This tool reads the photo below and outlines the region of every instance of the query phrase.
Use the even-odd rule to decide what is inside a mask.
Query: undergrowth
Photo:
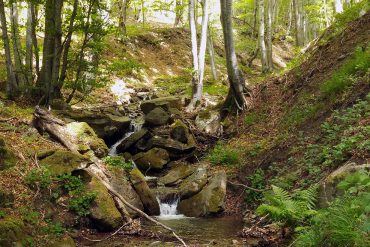
[[[216,165],[235,165],[239,163],[240,159],[240,155],[239,151],[230,147],[229,147],[222,142],[218,142],[215,146],[210,152],[208,156],[209,161],[213,164]]]

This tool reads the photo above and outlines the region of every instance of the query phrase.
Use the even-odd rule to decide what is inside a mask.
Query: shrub
[[[265,188],[265,182],[264,171],[261,169],[257,169],[254,174],[246,177],[246,178],[249,182],[251,187],[256,189],[260,189],[261,190]],[[250,190],[246,190],[248,193],[245,199],[245,201],[248,203],[254,203],[257,201],[261,200],[263,197],[263,193],[258,191]]]
[[[25,178],[25,182],[32,188],[36,188],[45,189],[51,184],[53,178],[50,171],[48,166],[41,166],[41,167],[33,169],[27,174]]]
[[[65,190],[71,195],[77,194],[83,191],[83,188],[84,186],[79,176],[74,176],[70,174],[64,174],[58,177],[58,181],[61,183],[61,187]]]
[[[96,193],[90,192],[92,193],[87,193],[81,196],[70,199],[69,204],[69,209],[73,211],[79,216],[85,216],[91,213],[90,212],[89,210],[92,203],[95,199],[96,197]]]
[[[221,165],[234,165],[238,163],[239,163],[239,152],[236,150],[232,148],[225,146],[222,142],[218,142],[214,148],[209,154],[208,157],[209,161],[213,164],[216,165],[220,164]]]
[[[104,158],[103,157],[103,161],[107,164],[111,166],[116,167],[122,168],[127,171],[131,171],[133,169],[133,165],[131,161],[127,162],[124,161],[123,157],[117,156],[108,156]]]
[[[48,224],[47,225],[44,229],[44,231],[46,234],[50,234],[60,236],[64,234],[66,230],[62,225],[61,223],[57,222],[47,221]]]

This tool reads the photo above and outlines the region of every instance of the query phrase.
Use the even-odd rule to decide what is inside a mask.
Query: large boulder
[[[182,99],[179,97],[174,96],[171,96],[167,97],[163,97],[150,100],[143,101],[140,106],[141,110],[145,113],[143,114],[147,114],[151,111],[156,108],[161,108],[167,111],[171,108],[175,108],[176,109],[181,110],[183,104],[182,103]]]
[[[154,169],[159,170],[163,168],[169,161],[170,160],[168,152],[166,150],[159,148],[154,148],[144,153],[139,153],[133,156],[132,158],[137,166],[142,170],[145,171],[149,169]]]
[[[169,153],[171,158],[178,158],[186,154],[190,154],[191,153],[195,150],[196,146],[195,140],[193,136],[191,135],[190,134],[188,141],[186,144],[170,138],[166,138],[161,136],[154,136],[149,140],[148,145],[152,147],[162,148],[167,150]]]
[[[11,150],[9,150],[5,143],[5,142],[1,137],[0,139],[0,171],[3,170],[7,169],[14,166],[16,164],[17,160],[16,156],[14,154]]]
[[[73,111],[62,111],[63,115],[68,118],[80,122],[85,122],[89,124],[94,130],[97,135],[101,138],[105,140],[107,144],[112,144],[118,140],[122,135],[128,131],[131,121],[129,117],[123,116],[115,111],[113,115],[111,111],[106,110],[105,112],[91,111],[87,110],[79,111],[75,110]]]
[[[187,163],[183,162],[178,162],[166,175],[160,178],[158,182],[165,185],[170,185],[175,183],[182,179],[183,179],[189,176],[194,172],[196,168],[193,166]]]
[[[188,139],[190,134],[188,127],[180,120],[178,119],[171,125],[171,129],[170,134],[171,138],[185,144],[188,143]]]
[[[160,211],[159,205],[154,194],[153,194],[145,180],[145,176],[141,173],[139,169],[135,168],[130,172],[130,179],[144,206],[146,212],[150,214],[151,215],[159,215]]]
[[[197,128],[201,131],[203,131],[209,134],[215,135],[219,133],[221,126],[221,116],[219,112],[217,111],[212,111],[207,109],[202,111],[201,111],[197,116],[195,120],[195,124]]]
[[[321,182],[319,186],[318,203],[319,207],[327,207],[335,198],[344,194],[344,192],[336,186],[347,176],[361,170],[365,170],[370,171],[370,164],[357,165],[356,163],[349,163],[344,165],[333,172]]]
[[[50,171],[52,175],[57,176],[62,175],[66,173],[72,173],[73,171],[85,168],[90,161],[84,156],[79,154],[74,153],[70,151],[62,150],[57,150],[59,151],[55,151],[52,155],[48,156],[40,161],[40,165],[48,166]]]
[[[110,170],[110,183],[113,189],[114,189],[124,198],[132,205],[141,210],[145,210],[139,196],[136,192],[131,183],[126,173],[123,169],[116,167],[112,167],[111,165],[108,169]],[[127,207],[125,207],[128,214],[127,216],[131,217],[132,218],[140,216],[137,212]]]
[[[148,126],[161,126],[167,124],[170,118],[170,115],[165,110],[160,107],[157,107],[149,112],[149,113],[145,115],[145,124]]]
[[[85,181],[86,191],[96,193],[96,197],[91,207],[89,216],[93,223],[96,228],[101,231],[111,231],[117,228],[122,225],[123,219],[106,187],[102,184],[98,178],[91,174],[86,171],[81,171],[85,174],[82,174],[83,180]]]
[[[107,146],[103,140],[97,136],[93,129],[85,122],[71,122],[66,125],[68,131],[70,135],[75,137],[76,138],[78,142],[79,152],[82,153],[88,152],[89,150],[93,151],[96,156],[100,158],[104,157],[108,154],[109,150]]]
[[[193,196],[187,199],[180,201],[178,207],[178,211],[186,216],[195,217],[205,216],[211,214],[215,214],[223,211],[224,207],[224,201],[226,193],[226,173],[223,171],[219,171],[212,177],[208,183],[200,192]]]
[[[0,218],[0,246],[3,247],[24,246],[22,245],[22,241],[30,237],[26,234],[26,228],[22,220],[13,216],[5,216],[4,218]]]
[[[147,129],[144,128],[132,134],[127,138],[122,141],[117,147],[117,152],[121,153],[128,152],[132,153],[136,152],[137,147],[136,149],[135,145],[138,141],[142,139],[147,139],[145,138],[149,137],[149,133]]]
[[[196,194],[203,189],[207,182],[207,166],[205,165],[200,165],[192,175],[188,177],[180,184],[179,189],[179,194],[181,199],[186,199]]]

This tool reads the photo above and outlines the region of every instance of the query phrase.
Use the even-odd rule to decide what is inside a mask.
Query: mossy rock
[[[130,179],[144,206],[145,211],[151,215],[159,215],[160,211],[159,205],[154,194],[153,194],[145,180],[144,176],[138,168],[134,168],[130,173]]]
[[[168,152],[166,150],[159,148],[154,148],[144,153],[139,153],[133,156],[132,158],[137,166],[143,171],[145,171],[149,169],[154,169],[159,170],[163,168],[169,161],[170,160]]]
[[[156,108],[161,108],[166,111],[167,111],[171,108],[175,108],[176,109],[181,110],[183,104],[182,103],[182,99],[179,97],[173,96],[169,96],[167,97],[163,97],[150,100],[143,101],[140,106],[141,110],[145,113],[143,114],[147,114],[151,111]]]
[[[190,197],[196,194],[203,189],[207,182],[207,166],[205,165],[200,165],[193,174],[188,177],[180,184],[179,188],[179,192],[181,199],[185,199]]]
[[[83,153],[87,152],[88,150],[92,150],[96,156],[100,158],[105,156],[108,154],[109,150],[107,146],[103,140],[96,135],[94,131],[87,123],[83,122],[73,122],[66,125],[67,128],[69,133],[77,138],[79,146],[79,150],[82,154]]]
[[[190,133],[188,128],[181,120],[177,119],[171,126],[171,128],[170,135],[173,139],[186,144],[188,141],[188,140]]]
[[[0,139],[0,171],[3,170],[10,168],[16,165],[17,159],[14,153],[11,150],[10,151],[6,145],[5,141],[1,138]]]
[[[180,201],[178,207],[178,211],[183,214],[190,217],[199,217],[222,212],[224,208],[224,201],[226,193],[226,173],[223,171],[219,171],[212,177],[208,183],[200,192],[193,196],[187,199]]]
[[[45,165],[49,166],[49,169],[52,175],[57,176],[64,175],[62,174],[68,173],[66,174],[71,173],[75,170],[77,170],[86,167],[86,166],[89,162],[89,161],[85,156],[68,151],[62,150],[58,150],[51,155],[45,158],[40,161],[40,164],[45,166]]]
[[[183,179],[189,176],[195,172],[196,167],[184,162],[180,162],[174,166],[167,174],[159,179],[159,183],[166,185],[170,185],[175,183],[181,179]]]
[[[1,219],[0,220],[0,245],[1,247],[5,247],[22,246],[21,244],[22,240],[26,239],[29,237],[26,232],[26,228],[22,220],[18,219],[13,216],[6,216],[5,218]]]
[[[145,116],[145,124],[148,126],[161,126],[167,124],[170,118],[170,115],[165,110],[160,107],[156,107],[158,108],[155,108],[147,114]]]
[[[48,245],[47,243],[47,247],[76,247],[76,244],[74,240],[69,235],[65,235],[59,238],[53,239],[52,239]]]
[[[93,175],[88,173],[82,176],[86,177],[90,176],[91,180],[87,182],[86,187],[86,191],[96,193],[96,197],[91,207],[89,216],[93,223],[96,228],[101,231],[111,231],[117,228],[122,225],[123,219],[106,187]]]

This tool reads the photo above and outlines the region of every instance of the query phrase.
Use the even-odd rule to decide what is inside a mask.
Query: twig
[[[240,186],[253,191],[259,192],[263,192],[269,190],[267,189],[259,189],[253,188],[243,184],[238,183],[234,183],[230,181],[228,181],[228,183],[236,186]]]

